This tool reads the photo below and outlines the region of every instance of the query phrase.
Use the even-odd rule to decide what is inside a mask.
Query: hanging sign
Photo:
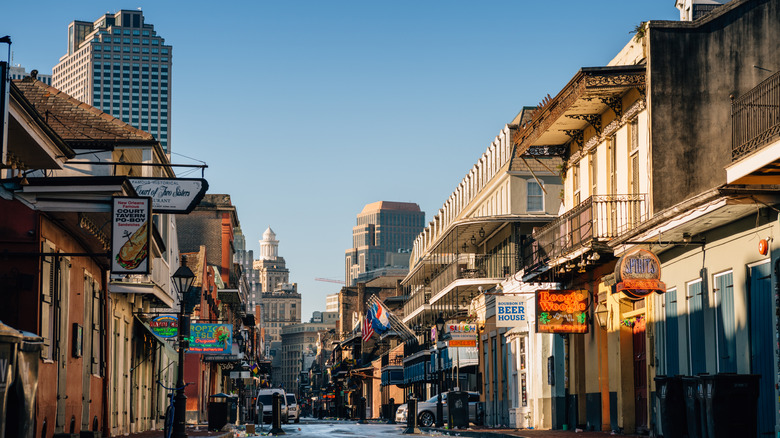
[[[151,198],[145,197],[113,197],[112,222],[111,269],[111,274],[146,274],[150,273],[149,248],[152,228],[151,221]]]
[[[447,345],[450,347],[476,347],[477,333],[477,324],[460,323],[458,324],[447,324],[444,328],[445,336],[447,339]]]
[[[643,249],[636,249],[627,253],[620,258],[615,266],[616,288],[617,293],[622,292],[628,297],[634,299],[640,299],[653,292],[659,293],[664,293],[666,289],[665,284],[660,281],[661,275],[661,265],[659,259],[650,251]]]
[[[518,297],[508,296],[496,296],[495,300],[496,312],[496,327],[516,327],[527,324],[525,306],[525,300]]]
[[[158,336],[165,338],[171,338],[178,335],[178,319],[176,316],[166,315],[162,315],[153,319],[149,324],[152,331]]]
[[[192,323],[190,330],[189,348],[187,353],[206,354],[230,354],[232,347],[232,324],[214,324]]]
[[[208,188],[208,182],[204,179],[182,178],[129,178],[130,182],[139,196],[150,196],[153,200],[153,211],[157,213],[167,213],[186,214],[192,211],[195,207],[203,198]]]
[[[536,329],[538,333],[588,333],[587,315],[589,299],[589,294],[587,290],[538,290],[536,296]]]

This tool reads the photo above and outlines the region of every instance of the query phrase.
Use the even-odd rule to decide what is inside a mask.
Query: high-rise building
[[[326,312],[338,312],[339,296],[338,292],[333,294],[330,294],[326,296],[326,309],[325,307]]]
[[[153,25],[145,23],[142,10],[121,10],[114,14],[105,14],[93,22],[73,21],[68,27],[68,39],[67,52],[53,69],[52,85],[75,98],[93,106],[135,127],[151,134],[159,141],[166,153],[170,154],[171,86],[172,49],[155,31]]]
[[[353,229],[353,247],[345,251],[345,273],[347,286],[355,286],[357,282],[365,282],[377,277],[387,275],[404,276],[409,268],[409,257],[414,240],[424,227],[425,215],[415,203],[380,201],[366,205],[357,217],[357,224]]]
[[[254,261],[254,268],[258,273],[258,280],[261,286],[262,296],[263,320],[265,324],[266,334],[271,343],[281,341],[281,332],[283,327],[292,324],[297,324],[301,322],[301,296],[297,290],[297,283],[289,283],[289,273],[284,258],[278,255],[278,247],[279,243],[272,229],[268,227],[260,241],[260,259]]]
[[[258,271],[254,269],[254,251],[246,249],[246,239],[240,227],[234,228],[234,245],[235,249],[234,262],[240,265],[244,276],[247,281],[248,285],[246,308],[246,312],[255,316],[257,322],[262,326],[261,318],[262,312],[258,313],[257,308],[262,306],[262,284],[260,281]]]

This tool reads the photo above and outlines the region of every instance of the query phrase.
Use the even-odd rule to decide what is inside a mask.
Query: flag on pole
[[[372,323],[374,330],[378,333],[382,334],[390,328],[390,324],[388,312],[386,308],[379,301],[375,301],[372,306],[373,319]]]
[[[368,311],[364,320],[363,321],[362,335],[362,339],[365,343],[369,340],[374,333],[374,330],[372,326],[371,317],[371,313],[372,312]]]

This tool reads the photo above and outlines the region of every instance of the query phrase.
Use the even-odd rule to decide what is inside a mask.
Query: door
[[[55,431],[61,431],[70,430],[69,425],[66,425],[66,399],[68,398],[67,389],[67,369],[66,367],[69,354],[68,344],[70,331],[68,314],[70,271],[70,264],[68,258],[55,257],[55,268],[58,275],[56,312],[57,328],[56,343],[57,371],[57,410]]]
[[[633,337],[634,382],[635,394],[635,420],[637,431],[642,431],[647,430],[648,423],[647,412],[648,407],[647,386],[647,366],[646,349],[645,326],[645,318],[643,317],[635,322],[632,329]]]
[[[775,307],[772,299],[770,262],[760,264],[750,267],[750,288],[749,292],[750,306],[749,326],[750,330],[751,362],[751,373],[762,375],[759,383],[758,416],[758,430],[759,436],[774,436],[775,405],[774,398],[774,377],[773,356],[774,352],[773,339],[772,313]]]

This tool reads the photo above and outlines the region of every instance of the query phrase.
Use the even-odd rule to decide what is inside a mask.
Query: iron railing
[[[780,137],[780,72],[772,75],[750,91],[736,99],[732,103],[732,161],[735,161],[757,150]]]
[[[437,292],[442,290],[455,281],[460,279],[477,278],[502,278],[517,271],[518,257],[512,253],[501,253],[499,254],[461,254],[451,263],[442,267],[442,269],[435,275],[431,281],[431,290]]]
[[[648,214],[645,194],[631,194],[629,195],[599,195],[590,197],[552,222],[541,228],[534,231],[533,236],[534,241],[524,247],[523,263],[527,272],[546,263],[548,260],[558,258],[575,251],[595,240],[604,241],[613,239],[632,229],[647,219]]]

